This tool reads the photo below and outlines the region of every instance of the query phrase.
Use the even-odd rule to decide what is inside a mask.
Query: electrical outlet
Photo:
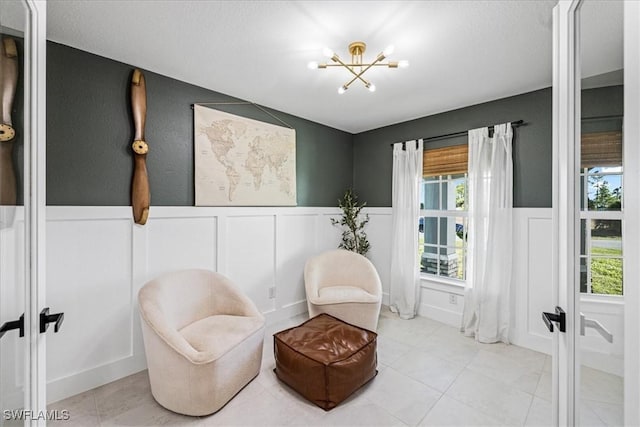
[[[457,295],[455,294],[449,294],[449,303],[455,305],[457,305]]]
[[[270,287],[269,290],[269,299],[274,299],[276,296],[276,288],[274,287]]]

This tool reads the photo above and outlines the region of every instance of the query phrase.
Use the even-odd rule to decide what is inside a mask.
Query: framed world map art
[[[294,129],[246,118],[195,104],[194,109],[195,194],[195,206],[296,206],[296,138]]]

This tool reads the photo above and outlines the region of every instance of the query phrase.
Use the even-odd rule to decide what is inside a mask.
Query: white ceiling
[[[87,0],[48,0],[48,39],[67,45],[340,129],[355,133],[432,114],[550,86],[552,73],[552,9],[558,0],[518,1],[196,1],[145,0],[125,1]],[[365,76],[376,84],[377,91],[371,94],[358,81],[342,96],[336,89],[351,78],[346,69],[309,70],[306,63],[323,60],[322,47],[329,46],[343,58],[348,58],[347,45],[356,40],[367,42],[366,62],[390,44],[396,45],[390,60],[408,59],[411,65],[408,69],[373,68]],[[593,17],[599,21],[603,16],[599,13]],[[603,49],[610,49],[605,39]],[[617,69],[610,67],[597,73]]]

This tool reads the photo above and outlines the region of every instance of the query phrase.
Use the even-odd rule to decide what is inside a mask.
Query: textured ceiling
[[[550,86],[552,73],[552,9],[557,0],[519,1],[183,1],[159,0],[111,1],[97,0],[48,0],[48,38],[54,41],[321,123],[355,133],[411,119]],[[343,96],[336,89],[351,78],[345,69],[309,70],[306,64],[311,61],[323,61],[322,48],[327,45],[344,58],[348,58],[347,45],[356,40],[367,42],[366,60],[370,60],[390,43],[396,46],[390,60],[407,59],[411,65],[408,69],[373,68],[365,74],[378,88],[373,94],[356,81]],[[594,74],[612,71],[614,67],[587,63],[584,72]],[[614,40],[596,35],[591,41],[607,51]],[[590,13],[591,18],[601,22],[602,12]],[[612,2],[601,2],[607,9]]]

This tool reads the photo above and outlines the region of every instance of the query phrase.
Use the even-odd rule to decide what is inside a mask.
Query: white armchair
[[[248,383],[259,374],[261,366],[265,319],[251,300],[247,297],[227,278],[217,273],[204,270],[185,270],[164,275],[149,282],[142,287],[138,296],[144,342],[152,394],[158,403],[174,412],[195,416],[210,414],[217,411],[236,395]]]
[[[382,297],[382,288],[380,279],[374,266],[367,258],[352,251],[338,249],[325,252],[308,260],[305,266],[304,273],[305,286],[309,316],[313,317],[321,313],[327,313],[345,322],[376,332]]]

